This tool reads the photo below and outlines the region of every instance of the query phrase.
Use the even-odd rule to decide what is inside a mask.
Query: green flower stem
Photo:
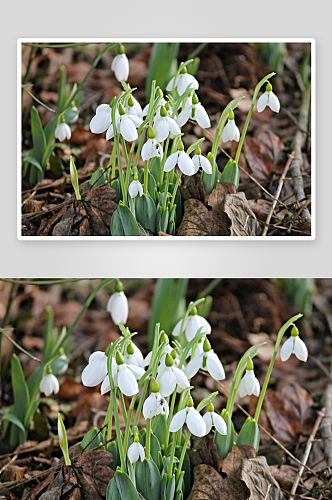
[[[166,177],[166,183],[164,193],[163,204],[163,208],[164,212],[166,210],[167,202],[167,196],[169,185],[170,180],[170,176],[171,172],[167,172]]]
[[[118,388],[118,390],[119,398],[123,415],[125,424],[127,426],[128,419],[127,412],[123,395],[122,391]]]
[[[288,328],[297,320],[302,316],[302,314],[298,314],[286,322],[281,328],[278,333],[277,340],[275,346],[273,355],[271,360],[269,366],[259,398],[256,409],[254,419],[258,422],[259,417],[263,402],[268,385],[270,377],[279,348],[282,338]]]
[[[173,464],[175,453],[176,446],[177,442],[178,435],[181,433],[181,429],[179,429],[175,434],[172,442],[172,446],[171,451],[169,464],[168,469],[168,479],[170,480],[172,476],[173,470]]]
[[[114,130],[114,140],[116,147],[117,156],[119,173],[119,177],[122,193],[122,197],[125,205],[128,206],[127,197],[127,192],[125,188],[125,184],[124,173],[123,174],[121,155],[120,146],[118,136],[115,131],[115,127]]]
[[[145,452],[145,456],[148,460],[150,457],[150,449],[151,431],[151,419],[147,419],[146,428],[146,443]]]
[[[132,398],[129,409],[128,414],[126,425],[123,449],[124,447],[124,452],[127,453],[127,449],[128,445],[129,435],[131,431],[131,419],[135,403],[137,396],[137,394],[132,397]]]
[[[117,44],[115,43],[110,43],[106,45],[106,46],[100,53],[96,58],[91,66],[90,70],[89,70],[84,78],[80,84],[77,88],[75,92],[65,104],[64,108],[70,106],[71,102],[74,101],[77,95],[80,91],[88,78],[93,70],[97,65],[99,61],[105,52],[115,45]]]
[[[116,438],[119,451],[121,464],[121,468],[123,472],[126,472],[126,460],[122,439],[123,437],[119,421],[119,417],[117,405],[116,394],[116,389],[114,386],[111,390],[111,395],[113,404],[114,412],[114,416],[116,431]]]
[[[176,485],[177,487],[180,478],[182,467],[185,455],[189,441],[189,440],[191,436],[191,432],[189,430],[185,440],[180,458],[179,462],[178,467],[176,478]]]
[[[114,180],[115,178],[116,157],[116,150],[115,146],[113,146],[111,155],[108,166],[109,168],[111,165],[111,176],[110,181]]]
[[[146,128],[144,128],[142,132],[140,140],[136,153],[134,161],[133,167],[137,167],[137,166],[139,159],[140,154],[143,144],[145,137],[146,132]]]
[[[177,177],[177,178],[172,195],[170,206],[170,214],[172,210],[172,207],[173,209],[176,193],[180,182],[181,176],[181,171],[180,171]]]
[[[247,117],[241,136],[238,146],[235,158],[235,162],[238,164],[239,159],[243,144],[247,130],[250,120],[252,113],[257,97],[259,91],[263,84],[270,78],[276,74],[275,72],[272,72],[262,79],[256,86],[252,100],[251,106],[249,111]]]
[[[123,150],[125,158],[125,160],[127,167],[127,171],[129,166],[128,163],[128,153],[126,143],[122,135],[120,133],[120,138],[122,145]],[[130,168],[129,169],[130,171]]]
[[[164,166],[166,161],[169,144],[170,138],[170,134],[169,134],[166,141],[164,150],[163,155],[162,165],[160,177],[160,189],[162,185],[163,184],[164,176]]]
[[[107,411],[104,422],[104,426],[107,425],[107,437],[106,441],[108,442],[111,441],[112,435],[112,430],[113,410],[113,404],[112,397],[110,397],[110,399]]]
[[[171,422],[173,415],[175,405],[176,397],[176,389],[175,389],[172,395],[171,404],[169,410],[169,415],[167,421],[167,426],[165,440],[164,446],[165,444],[165,450],[166,450],[169,443],[169,438],[170,430],[169,432]]]
[[[133,429],[138,423],[139,417],[141,413],[142,408],[147,390],[149,381],[147,379],[144,383],[143,387],[142,394],[139,401],[135,417],[133,424]]]
[[[147,194],[148,190],[148,178],[149,168],[149,164],[148,159],[146,162],[145,160],[144,173],[144,183],[143,190],[144,194]]]

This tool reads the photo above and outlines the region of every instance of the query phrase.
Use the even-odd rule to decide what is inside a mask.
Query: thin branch
[[[32,355],[22,347],[17,344],[6,332],[4,329],[0,328],[0,333],[4,334],[9,341],[17,348],[34,360],[41,364],[43,362],[40,360]]]

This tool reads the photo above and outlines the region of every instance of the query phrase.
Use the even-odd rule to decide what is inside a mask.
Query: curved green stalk
[[[176,481],[176,485],[178,485],[178,484],[180,477],[183,463],[189,440],[191,436],[191,432],[189,430],[185,440],[182,451],[177,469]]]

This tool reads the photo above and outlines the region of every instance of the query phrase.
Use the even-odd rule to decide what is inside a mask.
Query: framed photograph
[[[315,233],[315,39],[89,39],[18,39],[18,186],[18,216],[17,235],[19,240],[38,239],[128,239],[165,237],[166,241],[209,238],[220,240],[246,238],[251,240],[292,239],[314,240]]]

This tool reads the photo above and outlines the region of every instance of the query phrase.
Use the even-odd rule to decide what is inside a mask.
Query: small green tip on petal
[[[133,355],[135,351],[134,352],[134,348],[131,342],[130,342],[127,347],[127,354],[129,355]]]
[[[119,108],[119,114],[121,115],[125,115],[126,113],[125,107],[124,107],[122,103],[120,103]]]
[[[194,308],[190,311],[190,315],[193,316],[197,315],[197,308],[196,307],[192,307]]]
[[[134,438],[134,442],[137,443],[139,443],[139,438],[137,433],[136,433]]]
[[[201,155],[201,149],[198,147],[196,150],[196,155],[199,155],[197,156]]]
[[[210,402],[208,406],[208,411],[210,412],[214,412],[214,405]]]
[[[247,361],[247,370],[252,370],[254,369],[254,365],[252,359],[249,357]]]
[[[203,351],[205,352],[209,352],[211,349],[211,345],[208,339],[205,339],[204,342],[203,347]]]
[[[160,389],[159,386],[159,384],[154,380],[153,380],[150,385],[151,393],[158,393]]]
[[[230,120],[234,120],[234,113],[232,109],[229,111],[228,119]]]
[[[117,351],[116,354],[116,361],[117,365],[125,364],[124,363],[124,358],[121,352],[119,351]]]
[[[197,105],[199,102],[199,101],[198,97],[196,93],[194,93],[192,99],[192,103],[193,105]]]
[[[171,354],[172,358],[175,359],[176,359],[177,355],[177,353],[175,349],[173,349],[170,354]]]
[[[115,292],[117,292],[118,293],[123,291],[123,284],[119,279],[116,283],[115,288]]]
[[[53,373],[51,367],[48,365],[46,370],[47,374],[51,375]]]
[[[148,139],[154,139],[155,137],[155,133],[151,126],[149,126],[148,129]]]
[[[187,69],[186,66],[184,66],[181,71],[181,74],[186,74],[187,73]]]
[[[118,54],[120,54],[120,55],[125,53],[125,51],[124,46],[120,43],[118,47]]]
[[[178,147],[178,151],[184,151],[184,146],[182,141],[180,139]]]
[[[165,107],[163,105],[160,110],[160,116],[162,117],[166,117],[167,115],[167,111]]]
[[[298,329],[294,324],[291,331],[291,336],[294,337],[300,336],[299,335],[299,331]]]
[[[271,84],[269,83],[271,82],[267,82],[266,89],[267,92],[271,92],[273,88]]]
[[[193,399],[192,399],[191,395],[188,395],[186,406],[189,407],[193,407],[194,405]]]
[[[171,355],[167,353],[166,355],[165,364],[168,368],[169,367],[173,366],[174,362],[172,357]]]
[[[132,96],[130,96],[128,100],[128,106],[133,107],[134,107],[134,100]]]

